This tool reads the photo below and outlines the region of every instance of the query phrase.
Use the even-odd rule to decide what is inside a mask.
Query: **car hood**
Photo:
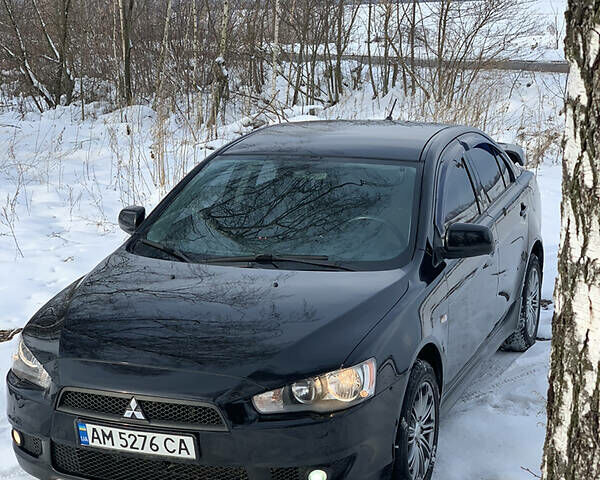
[[[134,255],[121,248],[105,260],[80,282],[63,292],[34,317],[24,332],[30,345],[43,351],[41,356],[55,354],[66,371],[73,362],[90,365],[90,372],[100,364],[118,365],[142,372],[158,369],[242,378],[264,387],[279,386],[282,378],[302,378],[340,366],[353,349],[406,291],[405,273],[401,270],[374,272],[301,271],[190,264],[155,259]],[[46,341],[54,337],[54,346],[49,349]]]

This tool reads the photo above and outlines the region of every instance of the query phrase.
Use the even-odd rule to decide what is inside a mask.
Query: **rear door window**
[[[497,149],[493,148],[493,151],[497,161],[499,167],[506,187],[510,185],[513,180],[511,173],[507,164],[507,160],[503,156]]]
[[[505,185],[501,171],[491,146],[487,143],[479,143],[469,150],[469,155],[474,169],[476,170],[483,188],[491,202],[493,202],[502,195],[505,189]]]

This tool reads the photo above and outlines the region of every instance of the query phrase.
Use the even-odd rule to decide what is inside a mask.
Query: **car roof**
[[[464,132],[464,127],[455,127],[441,124],[376,120],[365,121],[351,120],[335,120],[333,121],[312,121],[283,123],[260,129],[244,137],[227,148],[221,153],[228,154],[275,154],[304,155],[321,157],[374,158],[389,160],[420,161],[423,149],[432,137],[442,131],[446,134],[454,130],[459,134]]]

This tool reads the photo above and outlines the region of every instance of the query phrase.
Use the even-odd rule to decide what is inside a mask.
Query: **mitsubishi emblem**
[[[123,416],[125,418],[134,418],[140,420],[146,420],[141,408],[136,399],[132,397],[128,407],[125,412]]]

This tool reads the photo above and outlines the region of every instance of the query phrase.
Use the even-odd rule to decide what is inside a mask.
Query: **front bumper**
[[[401,376],[393,385],[366,402],[351,409],[326,416],[270,421],[262,421],[241,425],[229,424],[229,431],[193,431],[201,453],[198,460],[192,463],[193,468],[181,470],[175,463],[138,456],[117,454],[78,446],[75,421],[81,419],[128,428],[132,425],[99,420],[95,418],[56,411],[51,401],[43,397],[38,390],[25,387],[9,375],[7,380],[8,410],[9,421],[18,432],[41,439],[41,453],[37,456],[20,447],[14,446],[15,453],[22,468],[39,479],[67,479],[96,478],[149,480],[154,478],[169,479],[209,478],[213,480],[306,480],[309,471],[317,467],[328,472],[328,480],[371,480],[388,478],[390,466],[393,460],[393,446],[396,430],[396,423],[406,383],[406,375]],[[84,451],[89,460],[74,459],[76,450]],[[149,427],[148,429],[181,433],[170,429]],[[95,466],[91,474],[89,461]],[[115,469],[114,465],[122,465],[122,469]],[[87,468],[80,469],[86,461]],[[132,469],[125,474],[124,468]]]

